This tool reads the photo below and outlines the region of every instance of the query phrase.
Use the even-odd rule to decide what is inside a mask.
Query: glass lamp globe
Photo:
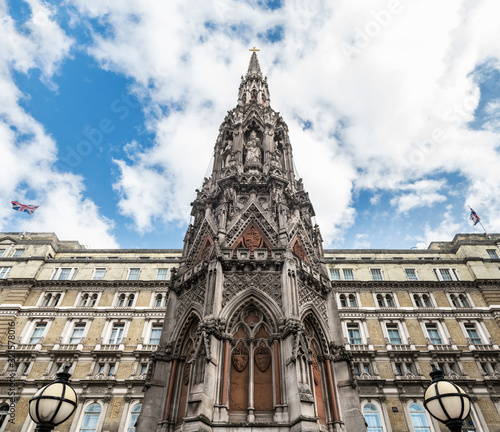
[[[471,406],[470,402],[470,398],[464,391],[464,390],[455,384],[444,379],[444,373],[436,368],[432,363],[433,371],[431,374],[433,381],[424,394],[424,405],[428,412],[435,418],[448,426],[450,430],[460,430],[464,419],[469,415]]]
[[[33,421],[38,424],[37,431],[50,431],[56,426],[67,420],[73,413],[76,408],[77,402],[77,396],[75,390],[70,386],[68,381],[71,375],[66,372],[61,372],[56,374],[56,380],[39,390],[29,402],[29,414]]]

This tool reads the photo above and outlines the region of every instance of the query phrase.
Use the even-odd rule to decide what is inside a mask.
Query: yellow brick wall
[[[411,319],[406,319],[405,321],[407,329],[410,337],[415,345],[426,345],[426,341],[419,322],[417,321],[419,320]]]
[[[133,319],[131,323],[128,331],[126,344],[135,346],[141,338],[144,324],[144,319]],[[146,335],[144,343],[147,343],[149,335]]]
[[[489,432],[500,432],[500,417],[496,408],[490,398],[483,397],[479,397],[477,402],[480,408],[482,414],[489,428]]]
[[[134,364],[134,362],[120,362],[116,377],[118,379],[126,379],[130,378],[131,375],[133,370]]]
[[[104,291],[101,296],[100,300],[99,301],[99,306],[111,306],[114,298],[115,292],[113,291]]]
[[[361,306],[364,307],[373,307],[375,306],[372,294],[371,292],[360,292],[359,294],[361,302]]]
[[[387,397],[386,402],[387,410],[391,425],[393,431],[402,432],[409,432],[407,424],[405,417],[403,406],[398,398],[393,398]],[[393,412],[392,407],[396,407],[398,410],[398,412]]]
[[[481,379],[483,377],[482,376],[475,362],[462,362],[462,365],[464,370],[469,377],[477,379]]]
[[[112,398],[109,404],[103,426],[103,431],[112,432],[121,432],[126,429],[127,425],[120,425],[120,422],[123,411],[124,403],[123,398]]]
[[[481,293],[477,292],[469,292],[470,296],[474,305],[474,306],[479,307],[487,306]]]
[[[96,342],[101,338],[104,327],[106,320],[103,318],[96,318],[91,322],[87,335],[86,341],[86,345],[88,345],[92,347],[95,346]]]
[[[77,291],[67,291],[65,294],[63,300],[62,298],[61,306],[74,306],[78,293]]]
[[[486,319],[485,318],[484,323],[491,337],[494,339],[496,343],[500,343],[500,329],[496,321],[492,319]]]
[[[445,324],[448,330],[450,335],[454,341],[457,345],[466,345],[466,342],[465,337],[457,321],[453,319],[445,319]]]
[[[9,423],[5,431],[14,432],[20,432],[26,419],[29,415],[28,411],[29,409],[29,398],[22,397],[18,400],[16,404],[15,411],[15,424]]]
[[[401,292],[397,292],[397,298],[400,306],[403,307],[411,307],[413,306],[409,293],[405,291]]]
[[[432,368],[429,361],[419,361],[419,365],[422,373],[425,378],[430,378],[430,373],[432,372]]]
[[[76,366],[72,375],[73,379],[82,379],[86,377],[90,371],[90,368],[92,364],[92,362],[88,361],[79,361]]]
[[[28,376],[29,379],[40,379],[47,369],[50,363],[51,362],[44,362],[36,361],[32,366],[31,370]]]
[[[435,300],[438,307],[450,307],[451,305],[445,293],[441,291],[435,291],[433,294]]]
[[[29,319],[25,318],[16,318],[15,321],[15,325],[14,327],[15,331],[15,335],[16,341],[17,341],[25,327]],[[1,343],[2,343],[6,344],[8,339],[8,326],[0,337],[1,339]]]
[[[390,362],[384,361],[382,362],[377,362],[376,366],[378,371],[381,378],[388,379],[393,379],[394,377],[394,373]]]
[[[24,306],[35,306],[40,298],[41,294],[41,291],[32,291],[28,296],[25,302],[24,301]]]
[[[381,326],[379,321],[375,319],[367,319],[366,322],[367,327],[368,331],[368,337],[370,337],[373,345],[385,345],[384,337],[382,331]]]
[[[60,336],[64,336],[63,334],[63,330],[66,324],[67,320],[68,319],[62,318],[56,318],[50,325],[50,327],[46,336],[44,344],[54,344],[56,341]]]
[[[141,306],[148,307],[149,307],[152,293],[150,292],[140,292],[137,300],[136,306],[141,307]]]

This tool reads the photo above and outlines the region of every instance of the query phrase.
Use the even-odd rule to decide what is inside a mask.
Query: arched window
[[[354,294],[350,294],[348,298],[349,300],[349,307],[357,307],[356,298]]]
[[[128,307],[132,307],[133,305],[134,299],[134,295],[132,294],[130,294],[128,300],[127,305]]]
[[[427,294],[423,294],[422,296],[422,300],[424,307],[432,307],[432,302],[431,304],[430,298]]]
[[[366,404],[363,409],[363,413],[367,424],[367,432],[383,432],[383,428],[379,411],[376,405],[372,404]]]
[[[125,302],[126,298],[125,294],[121,294],[119,297],[119,299],[118,306],[121,307],[125,306]]]
[[[8,415],[9,407],[8,405],[3,405],[5,406],[0,407],[0,428],[3,426],[7,419]]]
[[[136,430],[135,425],[136,427],[136,422],[138,418],[141,411],[142,405],[143,404],[137,404],[132,408],[131,413],[130,419],[128,427],[127,432],[135,432]]]
[[[97,430],[98,422],[101,411],[101,407],[99,404],[95,403],[88,406],[85,411],[81,427],[79,432],[96,432]]]
[[[81,305],[82,307],[86,307],[88,304],[89,296],[88,294],[84,294],[82,297],[81,301]]]
[[[415,432],[431,432],[424,408],[418,403],[414,403],[409,406],[410,415]]]
[[[378,294],[376,298],[377,298],[377,302],[379,307],[383,307],[385,306],[383,296],[379,294]]]
[[[389,294],[387,294],[385,298],[386,298],[386,301],[387,307],[394,307],[394,302],[392,296]]]
[[[51,294],[47,294],[45,297],[43,306],[46,307],[50,306],[50,303],[52,299],[52,295]]]
[[[347,303],[346,298],[344,294],[342,294],[342,296],[341,294],[339,298],[340,300],[340,306],[343,308],[347,306]]]
[[[414,296],[414,300],[416,307],[422,307],[422,302],[421,304],[420,296],[416,294]]]
[[[464,294],[460,294],[458,297],[459,303],[461,307],[468,307],[470,306],[467,298]]]
[[[160,307],[162,306],[162,302],[163,298],[162,294],[158,294],[156,297],[155,302],[155,307]]]
[[[53,306],[57,306],[59,302],[61,296],[62,295],[58,294],[54,296],[54,299]]]
[[[96,293],[92,295],[91,299],[90,306],[95,306],[97,302],[98,294]]]

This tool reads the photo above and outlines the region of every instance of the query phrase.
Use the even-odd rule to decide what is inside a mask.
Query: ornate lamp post
[[[37,425],[35,432],[51,432],[54,427],[64,422],[72,415],[76,408],[77,402],[77,398],[75,390],[70,386],[68,381],[71,376],[67,371],[67,367],[64,371],[56,374],[56,380],[39,390],[29,402],[29,413],[31,418]]]
[[[437,369],[435,365],[431,363],[433,370],[430,374],[432,382],[424,394],[424,406],[431,415],[433,417],[446,425],[451,432],[462,432],[463,420],[469,415],[470,409],[470,397],[457,385],[444,379],[444,375],[443,371]]]

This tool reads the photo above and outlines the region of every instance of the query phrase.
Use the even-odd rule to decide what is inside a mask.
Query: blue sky
[[[189,219],[190,204],[208,169],[218,129],[227,111],[235,106],[240,76],[246,72],[251,47],[257,46],[263,72],[268,76],[273,108],[280,112],[289,126],[296,166],[314,205],[327,248],[395,248],[426,247],[431,240],[450,240],[456,232],[482,232],[468,221],[468,203],[477,211],[489,232],[500,232],[500,29],[496,21],[500,8],[497,1],[360,1],[249,1],[217,0],[192,7],[185,2],[150,0],[130,3],[117,0],[0,1],[0,99],[0,157],[3,167],[0,177],[0,231],[48,231],[94,248],[180,248]],[[11,200],[42,205],[34,218],[10,210]]]

